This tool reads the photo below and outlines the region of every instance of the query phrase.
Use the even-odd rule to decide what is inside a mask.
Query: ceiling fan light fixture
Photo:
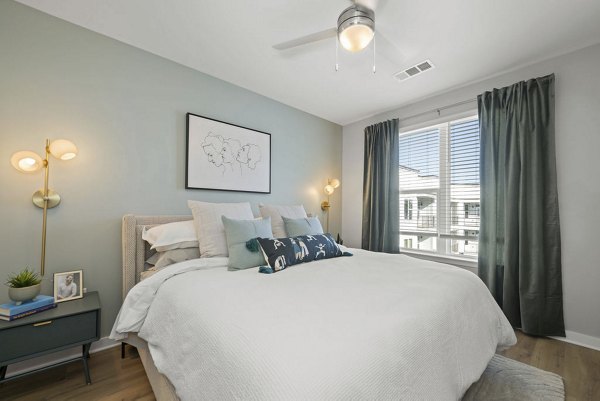
[[[338,18],[338,24],[337,28],[338,38],[343,48],[351,52],[357,52],[362,50],[367,47],[374,37],[375,27],[375,19],[373,11],[361,5],[354,4],[343,11]]]

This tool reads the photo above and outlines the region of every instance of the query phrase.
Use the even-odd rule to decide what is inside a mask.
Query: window
[[[465,203],[465,218],[479,218],[479,203]]]
[[[404,220],[412,220],[412,200],[404,200]]]
[[[478,244],[480,204],[479,185],[479,128],[477,116],[474,116],[400,134],[399,141],[399,168],[400,204],[403,209],[400,221],[400,239],[401,249],[415,249],[445,255],[451,255],[472,258],[477,256]],[[416,205],[416,220],[413,220],[413,205]]]

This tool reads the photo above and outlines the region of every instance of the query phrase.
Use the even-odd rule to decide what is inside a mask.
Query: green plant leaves
[[[28,267],[24,269],[24,270],[17,274],[10,274],[6,282],[6,285],[13,288],[22,288],[31,286],[39,284],[42,281],[38,274],[28,269]]]

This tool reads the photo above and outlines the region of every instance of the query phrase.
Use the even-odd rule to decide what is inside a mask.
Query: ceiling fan
[[[375,73],[375,10],[380,2],[377,0],[354,0],[352,5],[343,10],[339,16],[337,22],[337,27],[328,29],[274,45],[274,49],[282,51],[300,46],[334,37],[337,37],[336,42],[336,71],[340,68],[337,59],[337,54],[338,42],[345,49],[350,52],[356,53],[364,50],[373,40],[373,72]],[[378,31],[378,36],[382,35]]]

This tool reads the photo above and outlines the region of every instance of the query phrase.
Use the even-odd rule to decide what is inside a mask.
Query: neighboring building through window
[[[442,254],[470,257],[477,257],[478,246],[480,198],[479,187],[479,133],[478,120],[475,116],[399,134],[399,146],[400,204],[402,209],[400,215],[400,239],[401,249],[426,251]],[[416,205],[416,219],[413,221],[413,205]]]

